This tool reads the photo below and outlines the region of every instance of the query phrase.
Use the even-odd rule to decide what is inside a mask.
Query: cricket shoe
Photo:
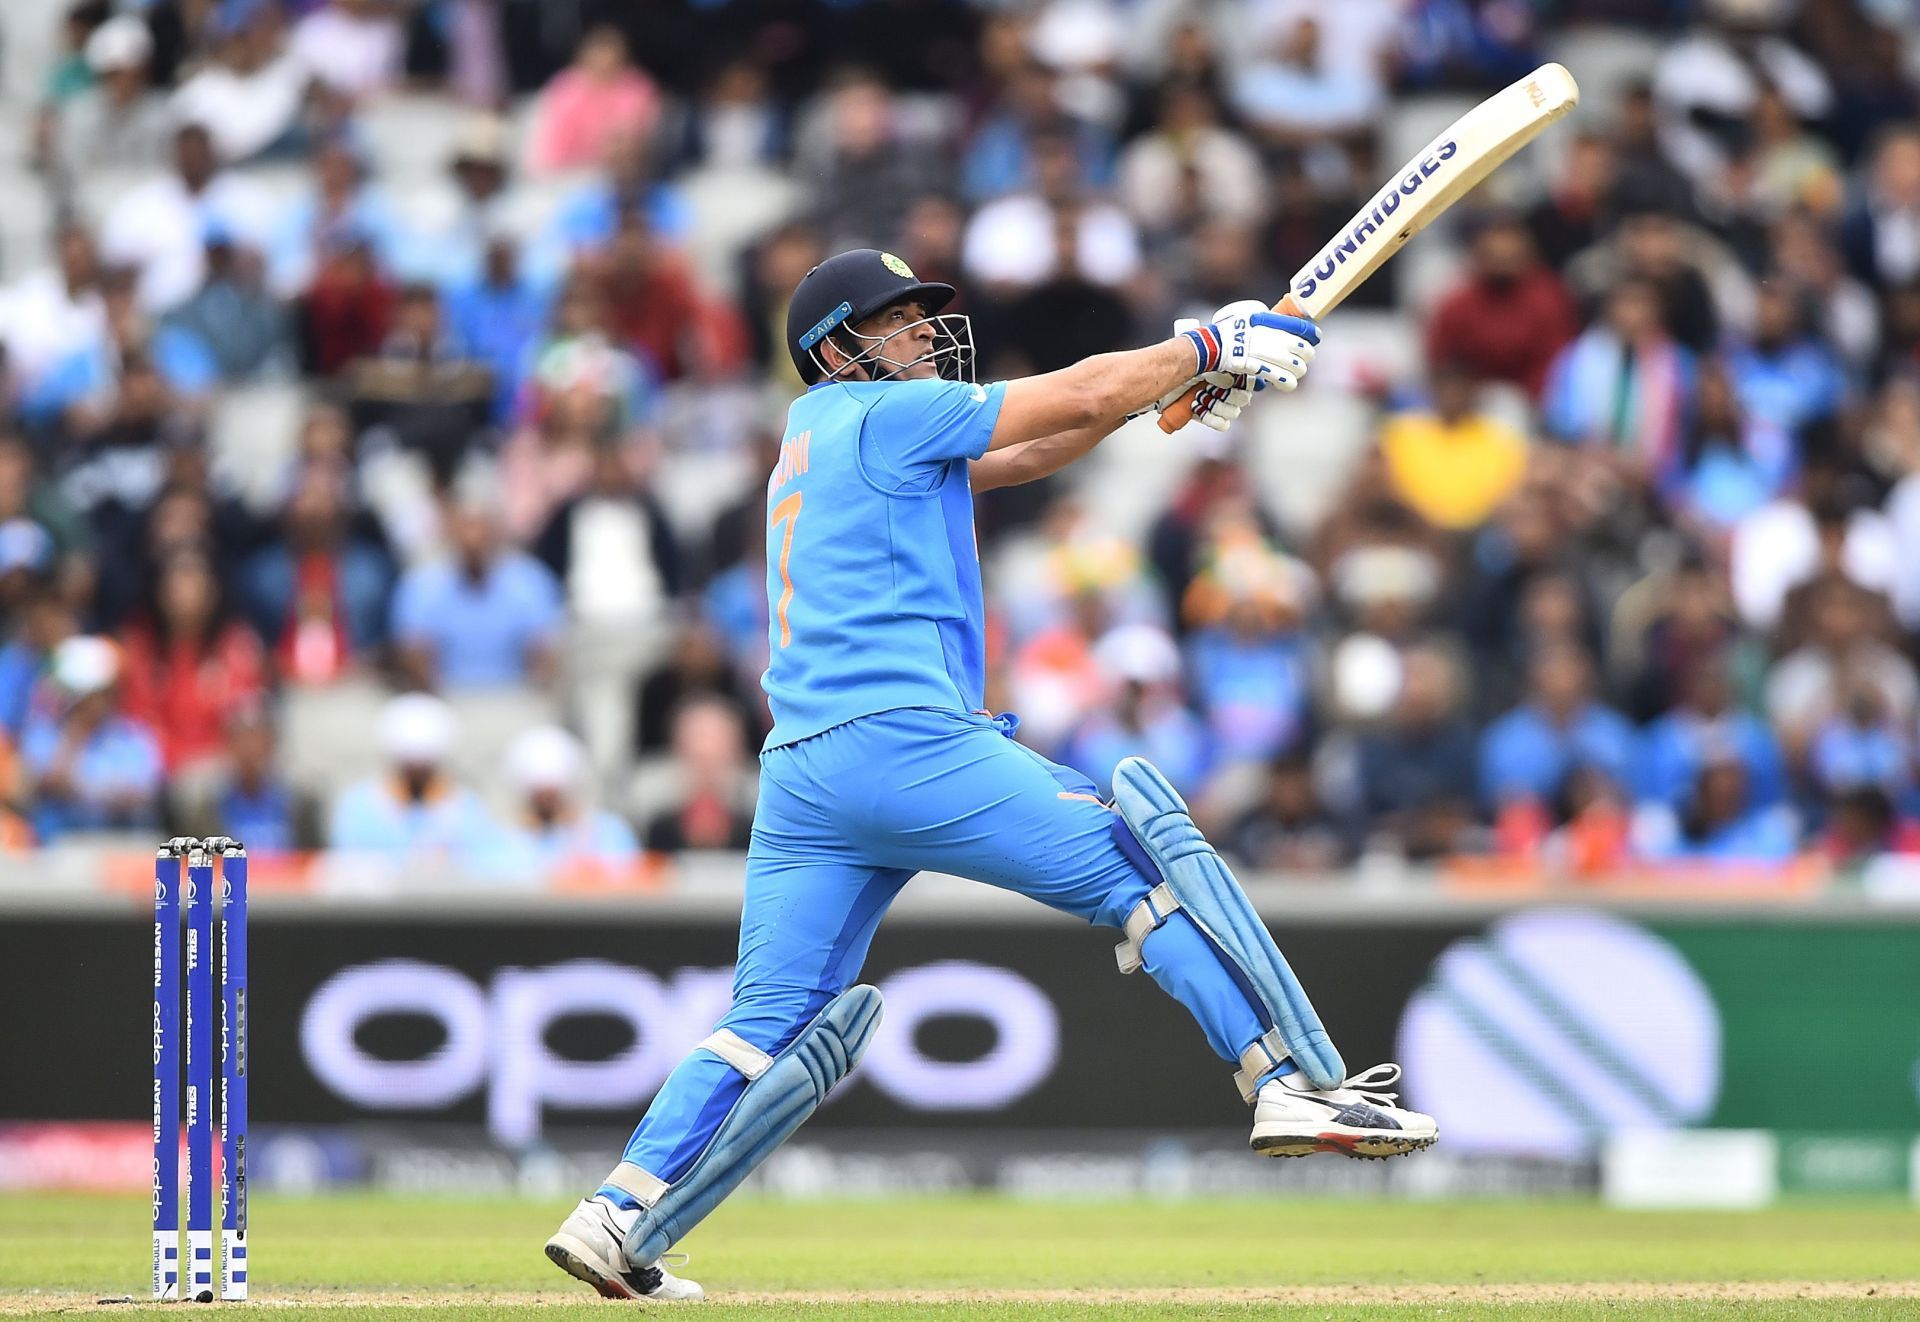
[[[1429,1116],[1399,1107],[1396,1093],[1380,1091],[1401,1078],[1398,1064],[1382,1064],[1347,1079],[1338,1089],[1315,1090],[1298,1071],[1266,1083],[1258,1091],[1250,1146],[1257,1154],[1278,1157],[1304,1156],[1317,1152],[1332,1152],[1354,1157],[1383,1158],[1426,1148],[1437,1140],[1437,1123]]]
[[[630,1266],[623,1247],[626,1229],[637,1216],[637,1211],[620,1209],[600,1197],[583,1199],[544,1246],[547,1257],[566,1272],[594,1287],[603,1297],[654,1302],[691,1302],[705,1298],[701,1285],[676,1277],[658,1263],[641,1267]],[[685,1263],[685,1255],[666,1255],[678,1265]]]

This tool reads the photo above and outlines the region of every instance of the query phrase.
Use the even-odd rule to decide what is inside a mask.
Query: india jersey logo
[[[882,252],[881,259],[883,266],[894,274],[909,280],[915,279],[914,274],[908,265],[899,257],[889,252]]]

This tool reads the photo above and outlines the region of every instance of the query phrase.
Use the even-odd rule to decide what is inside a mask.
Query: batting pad
[[[1338,1089],[1346,1079],[1344,1066],[1297,978],[1225,862],[1205,839],[1176,790],[1152,764],[1136,756],[1121,760],[1113,775],[1114,806],[1165,881],[1137,906],[1126,922],[1128,940],[1116,950],[1123,973],[1140,967],[1139,944],[1175,910],[1184,910],[1257,998],[1273,1031],[1247,1049],[1236,1079],[1249,1101],[1259,1074],[1290,1057],[1316,1089]]]
[[[642,1194],[629,1188],[632,1181],[619,1181],[641,1200],[643,1211],[625,1237],[624,1248],[628,1261],[635,1266],[652,1265],[714,1209],[817,1109],[830,1090],[846,1077],[866,1049],[881,1019],[882,1003],[877,988],[857,984],[832,1000],[778,1056],[769,1057],[730,1033],[719,1033],[702,1044],[749,1078],[749,1084],[699,1157],[681,1178],[668,1186],[657,1181]]]

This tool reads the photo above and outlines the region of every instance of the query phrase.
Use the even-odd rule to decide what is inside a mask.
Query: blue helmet
[[[900,257],[874,249],[856,249],[838,254],[817,265],[799,282],[790,301],[787,320],[787,341],[790,355],[803,380],[813,384],[828,373],[818,353],[818,346],[831,335],[900,302],[920,302],[936,327],[935,357],[942,376],[971,369],[972,341],[965,317],[935,315],[957,295],[953,286],[944,283],[919,281]],[[859,358],[863,351],[842,341],[849,357]]]

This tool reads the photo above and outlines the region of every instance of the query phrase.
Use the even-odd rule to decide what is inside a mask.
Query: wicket
[[[216,1296],[212,1197],[217,1167],[221,1209],[218,1298],[243,1301],[248,1297],[246,1177],[247,1101],[247,855],[241,843],[228,837],[175,837],[159,848],[155,864],[153,1050],[152,1298],[211,1302]],[[220,1155],[216,1167],[213,1111],[214,1033],[213,970],[216,909],[218,914],[220,980],[219,1047],[221,1078],[219,1096]],[[184,1256],[181,1250],[179,1160],[183,1064],[187,1159],[184,1188],[187,1216]],[[184,936],[185,1017],[181,1019],[182,917]],[[216,900],[214,857],[219,856],[220,889]]]

